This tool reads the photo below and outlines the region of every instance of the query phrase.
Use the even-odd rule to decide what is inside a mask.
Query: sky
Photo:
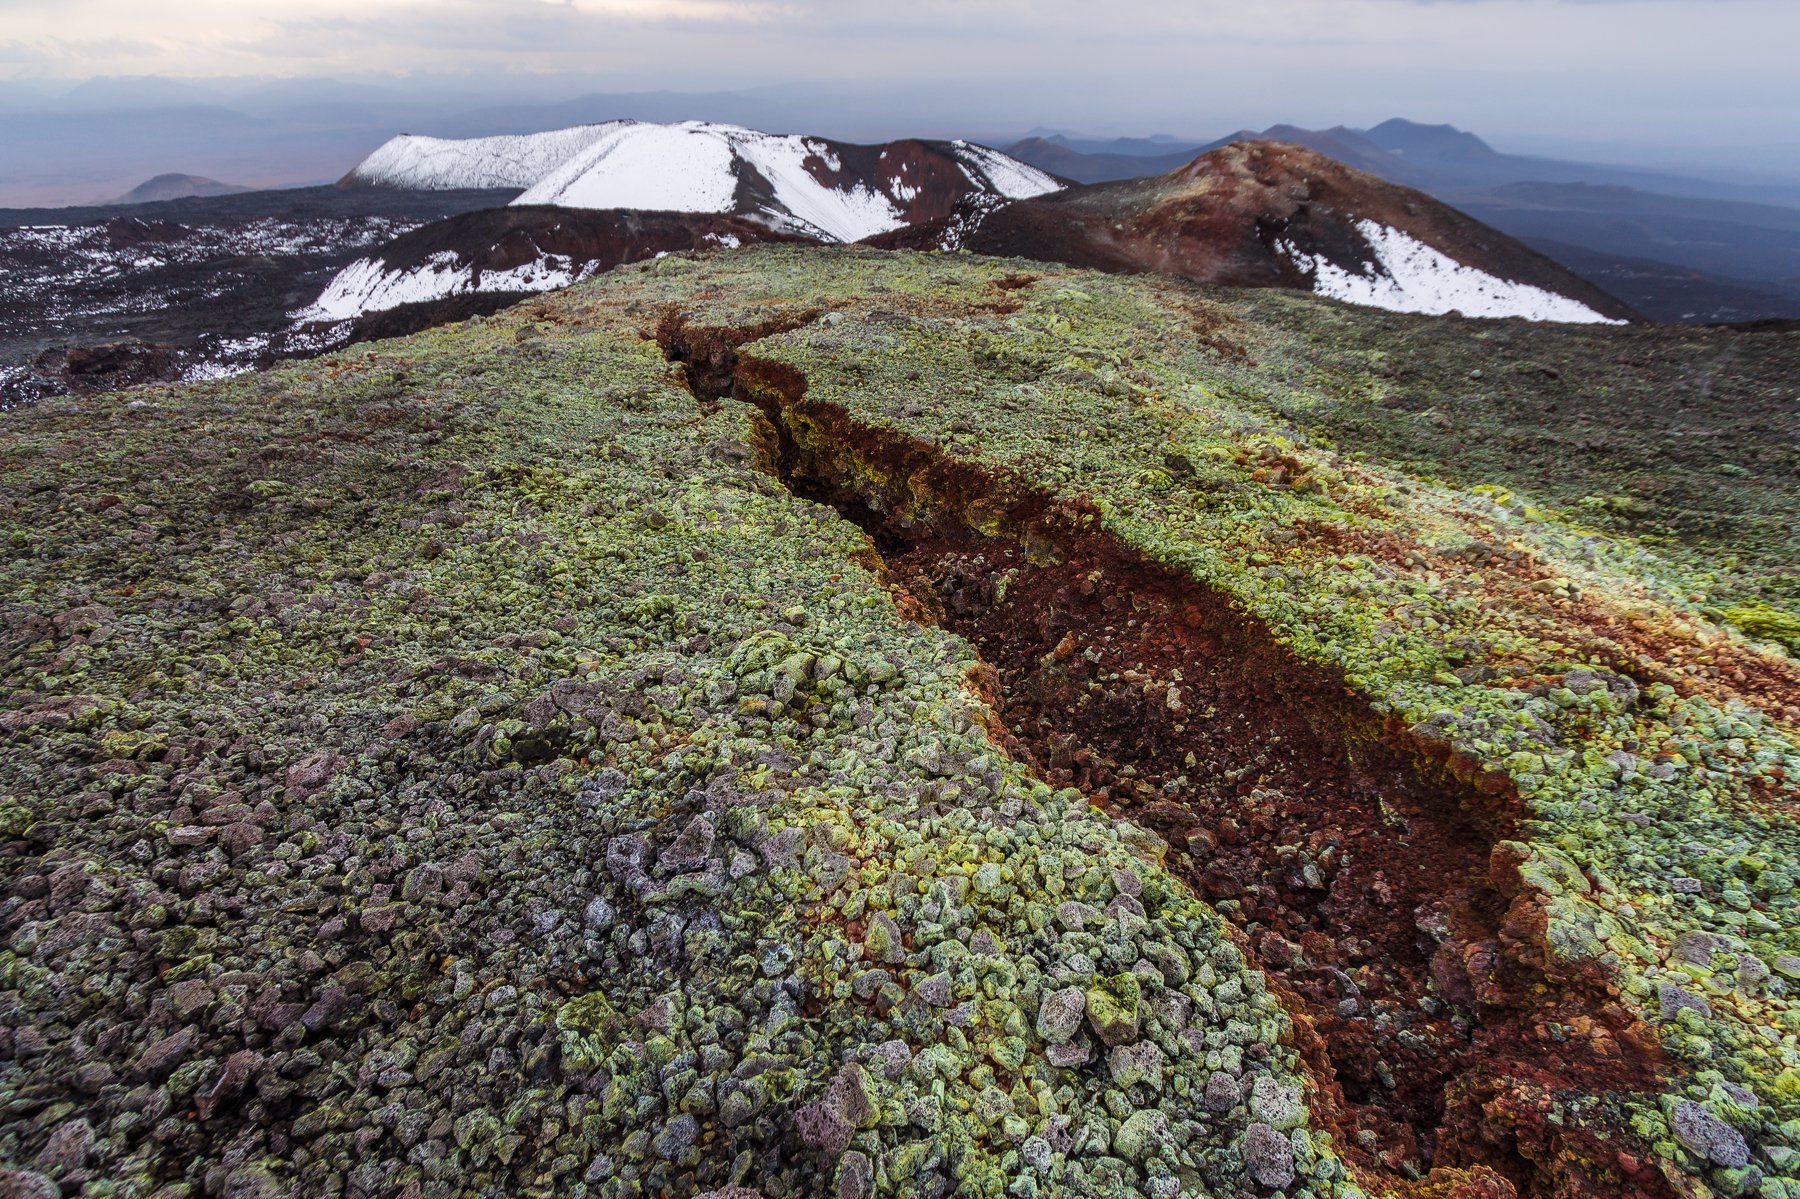
[[[1791,56],[1800,39],[1800,0],[470,0],[0,0],[0,106],[95,77],[157,77],[201,82],[328,78],[414,92],[422,105],[565,98],[591,91],[755,92],[804,97],[818,115],[810,132],[847,136],[1016,134],[1041,126],[1098,134],[1163,132],[1200,138],[1276,123],[1367,126],[1394,115],[1473,128],[1502,149],[1664,166],[1686,163],[1795,177],[1800,165],[1800,77]]]

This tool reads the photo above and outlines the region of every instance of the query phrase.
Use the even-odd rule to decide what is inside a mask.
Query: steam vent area
[[[1236,291],[982,256],[774,244],[637,263],[489,316],[226,380],[52,399],[0,415],[0,1199],[372,1199],[376,1197],[1182,1199],[1800,1199],[1800,413],[1800,335],[1402,316],[1279,291]]]

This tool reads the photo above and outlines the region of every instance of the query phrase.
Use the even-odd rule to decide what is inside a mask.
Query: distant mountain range
[[[1750,187],[1670,174],[1499,153],[1476,135],[1445,125],[1424,125],[1396,118],[1364,131],[1340,126],[1318,131],[1283,124],[1184,149],[1138,139],[1110,142],[1078,141],[1056,135],[1032,137],[1005,147],[1008,154],[1065,178],[1088,183],[1162,174],[1191,156],[1244,140],[1269,140],[1302,146],[1392,182],[1414,187],[1528,243],[1656,319],[1729,321],[1800,315],[1800,209],[1765,201],[1786,197],[1800,205],[1800,190]]]
[[[1428,125],[1396,117],[1367,130],[1338,126],[1320,130],[1280,123],[1261,130],[1242,129],[1209,142],[1184,144],[1168,139],[1077,139],[1045,131],[1003,147],[1007,153],[1048,170],[1052,156],[1067,169],[1056,172],[1077,182],[1101,182],[1145,172],[1129,170],[1137,160],[1184,161],[1239,140],[1269,140],[1301,145],[1375,175],[1424,190],[1480,190],[1516,182],[1575,183],[1628,187],[1670,195],[1753,203],[1785,203],[1800,207],[1800,185],[1746,185],[1711,178],[1499,152],[1478,136],[1450,125]]]

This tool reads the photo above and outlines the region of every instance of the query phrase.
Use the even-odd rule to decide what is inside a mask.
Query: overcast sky
[[[1366,125],[1394,115],[1471,127],[1506,149],[1670,161],[1691,153],[1792,175],[1800,155],[1800,0],[202,0],[0,0],[0,80],[75,79],[99,75],[381,77],[458,75],[498,90],[552,81],[560,91],[717,91],[775,86],[889,96],[891,130],[955,120],[970,134],[1046,125],[1086,131],[1210,135],[1275,122]]]

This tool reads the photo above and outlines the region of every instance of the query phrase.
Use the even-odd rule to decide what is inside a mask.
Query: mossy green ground
[[[798,368],[810,399],[838,405],[869,426],[897,429],[1065,496],[1091,498],[1124,541],[1228,594],[1305,657],[1334,665],[1384,712],[1469,754],[1474,778],[1504,776],[1528,803],[1531,881],[1545,890],[1553,962],[1600,962],[1641,1005],[1689,1076],[1687,1091],[1771,1149],[1757,1177],[1719,1174],[1721,1188],[1777,1191],[1791,1179],[1800,1120],[1800,1015],[1786,984],[1800,968],[1800,842],[1792,821],[1800,776],[1794,660],[1711,619],[1704,590],[1753,559],[1756,603],[1775,605],[1792,576],[1794,525],[1770,518],[1790,506],[1793,487],[1781,446],[1761,472],[1726,473],[1714,506],[1736,517],[1673,553],[1589,529],[1585,508],[1560,512],[1551,502],[1579,488],[1574,479],[1542,478],[1530,446],[1515,444],[1490,475],[1479,453],[1450,469],[1446,447],[1396,432],[1389,449],[1375,432],[1341,453],[1312,434],[1353,402],[1377,407],[1383,392],[1351,396],[1325,354],[1379,356],[1387,338],[1538,341],[1574,361],[1603,361],[1599,337],[1623,340],[1612,355],[1712,358],[1700,335],[1578,332],[1476,322],[1418,322],[1257,292],[1210,299],[1179,284],[955,257],[840,256],[789,275],[779,255],[759,255],[753,270],[760,303],[826,304],[835,314],[753,346],[753,354]],[[743,266],[727,260],[671,291],[697,324],[732,324],[750,306],[721,282]],[[1676,1101],[1665,1095],[1638,1116],[1642,1131],[1683,1168],[1706,1168],[1658,1123]],[[1663,456],[1650,429],[1618,456]],[[1723,1082],[1756,1094],[1754,1111],[1723,1098]],[[1727,377],[1728,389],[1768,384],[1771,368],[1758,359],[1751,384]],[[1669,487],[1693,495],[1692,470],[1669,470]],[[1686,516],[1638,522],[1673,538]],[[1768,353],[1784,363],[1794,347],[1777,339]],[[1754,437],[1736,448],[1767,458]]]
[[[743,1184],[765,1193],[1226,1193],[1245,1185],[1244,1130],[1279,1126],[1264,1166],[1308,1194],[1349,1193],[1333,1155],[1283,1107],[1261,1117],[1249,1091],[1298,1094],[1286,1018],[1210,912],[1155,865],[1154,840],[1032,780],[987,741],[965,644],[899,620],[855,528],[753,469],[748,408],[703,413],[629,315],[569,297],[506,318],[212,386],[55,403],[5,417],[7,716],[0,779],[10,880],[0,990],[12,1037],[0,1076],[0,1159],[109,1194],[495,1194],[679,1195]],[[1097,1026],[1039,1029],[1044,997],[1093,989],[1119,999]],[[1233,1088],[1228,1105],[1198,1103],[1214,1075]]]
[[[1297,384],[1246,387],[1316,438],[1330,438],[1342,451],[1464,486],[1500,485],[1578,525],[1629,536],[1683,567],[1711,611],[1750,635],[1800,648],[1800,421],[1800,337],[1710,328],[1587,329],[1518,322],[1418,321],[1339,306],[1328,308],[1280,293],[1243,293],[1227,302],[1232,312],[1263,332],[1261,374]]]
[[[1513,782],[1529,805],[1527,878],[1549,907],[1552,957],[1605,966],[1661,1032],[1684,1076],[1630,1114],[1671,1174],[1741,1193],[1800,1196],[1800,936],[1792,659],[1709,616],[1715,590],[1777,622],[1739,626],[1774,640],[1792,607],[1770,525],[1730,564],[1731,530],[1669,554],[1647,524],[1597,533],[1555,487],[1512,467],[1343,432],[1360,395],[1312,359],[1313,311],[1334,355],[1369,357],[1390,333],[1438,327],[1276,297],[1205,298],[1193,288],[1032,266],[1029,286],[999,286],[1022,265],[948,256],[762,249],[627,269],[497,318],[213,386],[138,392],[0,416],[6,641],[0,836],[16,884],[0,913],[0,1005],[16,1031],[0,1076],[0,1160],[126,1194],[226,1192],[680,1194],[745,1184],[763,1193],[1226,1194],[1275,1180],[1291,1194],[1351,1194],[1329,1144],[1279,1099],[1300,1082],[1285,1018],[1210,911],[1158,867],[1152,840],[1034,782],[987,739],[965,644],[898,619],[854,527],[755,470],[751,412],[697,405],[646,335],[671,305],[705,326],[822,309],[821,318],[751,349],[804,371],[811,397],[1098,506],[1117,536],[1228,595],[1303,656],[1331,664],[1384,713],[1462,751],[1469,774]],[[1670,1127],[1682,1099],[1747,1139],[1749,1165],[1711,1165]],[[1756,473],[1728,477],[1751,515],[1786,493]]]

